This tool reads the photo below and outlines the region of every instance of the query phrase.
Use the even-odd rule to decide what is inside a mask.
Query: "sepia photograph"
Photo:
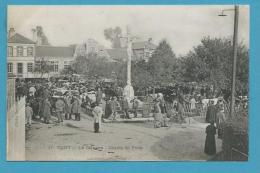
[[[6,63],[7,75],[6,87],[7,91],[6,98],[7,107],[6,116],[6,161],[204,161],[232,161],[247,162],[249,157],[249,59],[250,5],[229,4],[231,5],[7,5]]]

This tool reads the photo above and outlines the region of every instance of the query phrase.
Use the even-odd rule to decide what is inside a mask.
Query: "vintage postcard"
[[[8,77],[6,82],[7,92],[7,157],[7,161],[248,161],[249,139],[248,135],[249,99],[249,46],[250,5],[229,5],[80,5],[7,5],[7,67]]]

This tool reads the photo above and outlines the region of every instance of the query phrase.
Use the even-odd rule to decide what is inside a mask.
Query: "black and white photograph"
[[[6,139],[7,143],[6,160],[11,161],[242,161],[247,162],[249,157],[249,89],[249,55],[250,5],[232,4],[228,5],[7,5],[7,48],[7,86]]]

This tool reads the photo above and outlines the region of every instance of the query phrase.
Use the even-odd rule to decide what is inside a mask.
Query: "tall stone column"
[[[127,27],[127,56],[128,54],[127,61],[127,84],[124,89],[124,96],[129,100],[133,99],[134,95],[134,91],[132,86],[131,83],[131,67],[132,51],[132,42],[130,34],[129,27]]]

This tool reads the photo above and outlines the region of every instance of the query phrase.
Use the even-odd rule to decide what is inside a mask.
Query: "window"
[[[27,72],[33,72],[33,63],[27,63]]]
[[[27,50],[27,56],[33,56],[33,47],[28,47]]]
[[[58,72],[59,70],[58,61],[55,61],[54,64],[54,72]]]
[[[12,46],[8,46],[8,56],[11,57],[13,56],[13,47]]]
[[[17,73],[21,74],[22,72],[23,74],[23,63],[18,63],[17,66]]]
[[[70,65],[70,61],[64,61],[64,69],[68,69]]]
[[[18,46],[17,49],[17,56],[23,56],[23,47],[22,46]]]
[[[13,73],[13,63],[8,63],[8,73]]]

